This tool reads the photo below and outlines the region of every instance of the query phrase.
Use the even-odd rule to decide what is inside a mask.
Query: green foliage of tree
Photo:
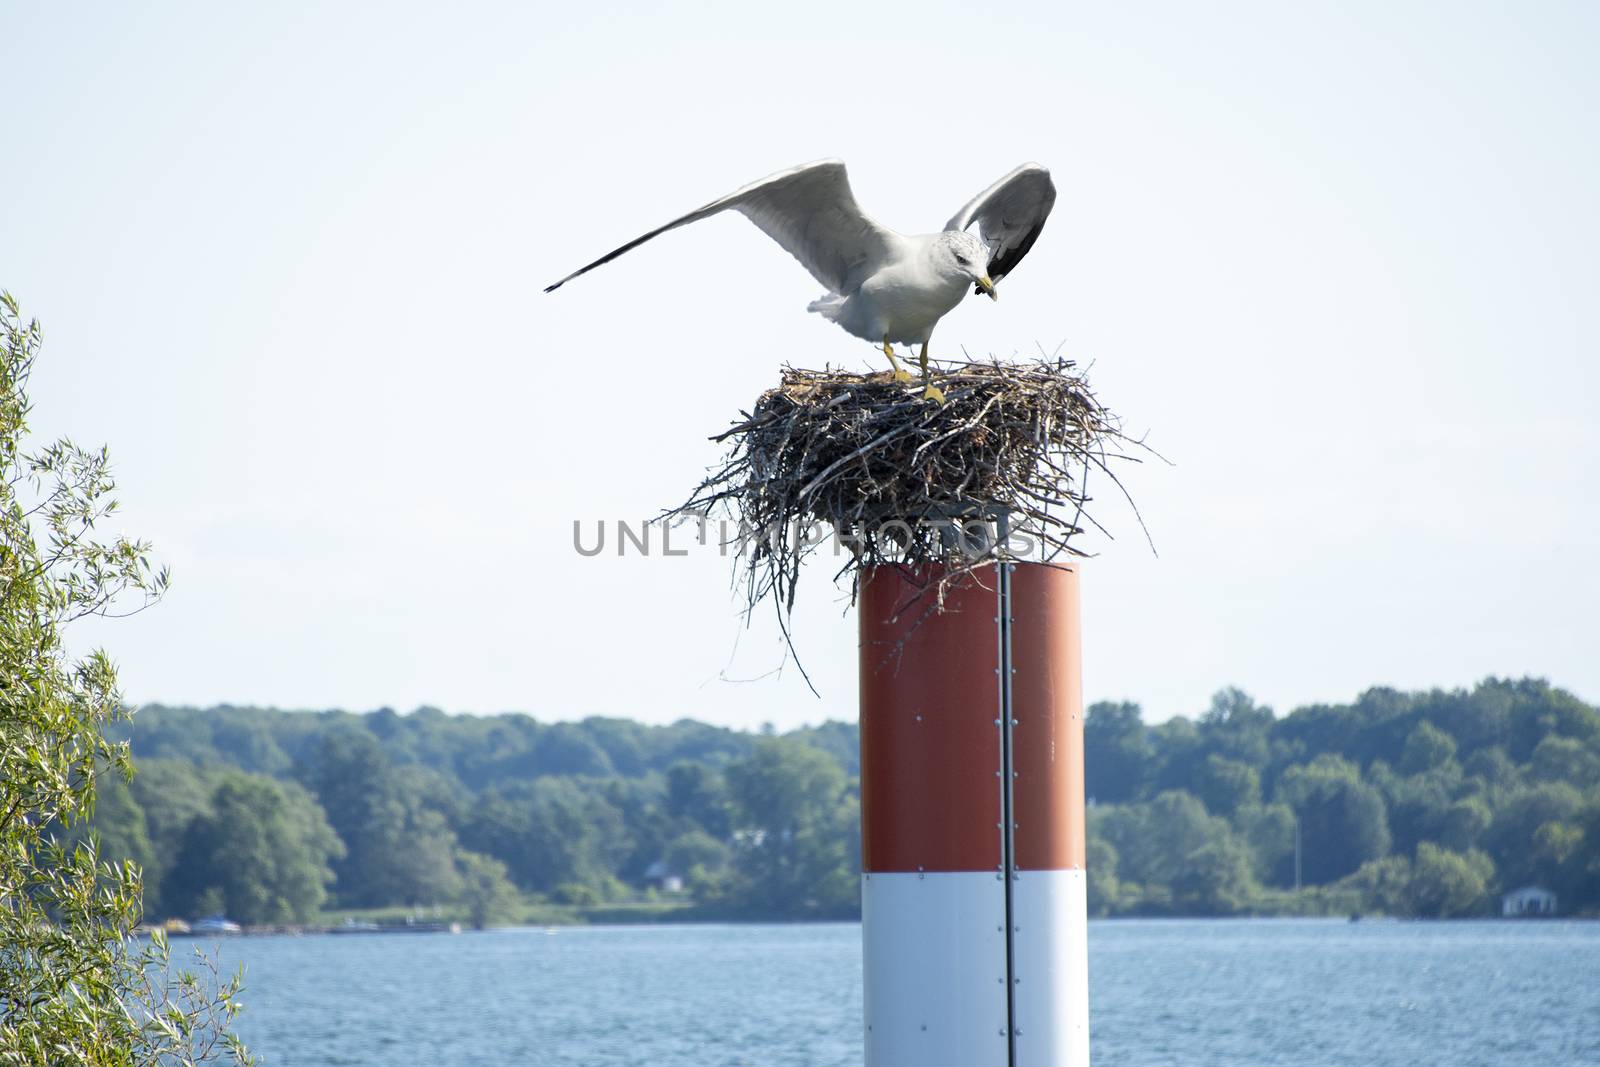
[[[408,809],[408,819],[402,835],[405,851],[397,865],[398,871],[389,899],[416,906],[437,904],[455,899],[462,889],[457,863],[459,852],[456,835],[440,812],[423,807]]]
[[[209,812],[192,820],[168,889],[176,906],[193,914],[206,913],[206,906],[220,903],[220,910],[236,921],[247,924],[307,922],[317,917],[334,876],[328,863],[344,854],[344,848],[325,819],[322,808],[298,785],[230,771],[220,778],[211,799]]]
[[[827,754],[835,760],[849,778],[858,778],[860,773],[860,751],[858,735],[855,724],[838,721],[828,721],[818,726],[800,728],[787,735]]]
[[[515,922],[522,899],[510,879],[505,864],[495,858],[464,850],[457,853],[456,861],[459,871],[461,901],[465,904],[471,925],[478,929]]]
[[[727,844],[703,830],[690,830],[673,839],[666,848],[663,856],[669,867],[687,879],[694,880],[719,873],[728,866],[731,854]]]
[[[1086,712],[1084,725],[1086,794],[1098,802],[1115,803],[1137,798],[1144,788],[1153,760],[1139,706],[1129,702],[1115,703],[1104,702],[1091,705]]]
[[[1465,852],[1475,847],[1491,824],[1493,817],[1490,807],[1481,795],[1470,795],[1454,801],[1445,812],[1439,831],[1439,843],[1452,851]]]
[[[620,812],[606,800],[594,783],[566,778],[542,778],[531,782],[495,787],[481,795],[469,813],[461,832],[464,846],[503,859],[517,884],[528,891],[549,893],[561,886],[593,884],[612,878],[617,867],[633,850],[628,828]]]
[[[0,294],[0,1063],[12,1067],[126,1067],[197,1062],[226,1055],[245,1063],[249,1057],[228,1031],[238,1004],[239,981],[218,981],[214,972],[173,974],[164,939],[142,947],[132,934],[141,914],[141,871],[133,860],[102,858],[97,835],[83,832],[104,793],[103,827],[126,853],[150,852],[146,826],[129,793],[100,785],[132,771],[126,747],[107,738],[107,726],[127,718],[111,662],[102,651],[73,660],[62,647],[63,633],[78,619],[116,614],[120,606],[159,598],[168,579],[150,566],[146,544],[121,538],[101,539],[98,529],[115,512],[114,483],[106,450],[85,450],[64,439],[32,451],[27,445],[28,381],[43,335],[37,323],[25,321],[10,294]]]
[[[1170,886],[1177,911],[1194,914],[1227,915],[1247,911],[1257,894],[1249,848],[1230,833],[1216,835],[1186,857]]]
[[[1482,789],[1496,792],[1517,788],[1521,783],[1521,774],[1516,764],[1512,762],[1503,747],[1494,745],[1477,750],[1465,760],[1463,766],[1465,773],[1479,783]]]
[[[1570,693],[1553,688],[1541,680],[1525,679],[1520,681],[1502,683],[1510,699],[1506,745],[1509,755],[1518,763],[1530,762],[1538,745],[1551,736],[1566,737],[1591,745],[1600,740],[1600,710],[1585,704]]]
[[[1494,875],[1493,865],[1487,855],[1474,849],[1462,855],[1424,841],[1418,847],[1412,867],[1410,883],[1410,898],[1413,913],[1425,917],[1451,917],[1483,912],[1488,887]]]
[[[841,767],[822,752],[795,739],[775,738],[762,742],[750,756],[729,766],[726,775],[735,817],[732,893],[739,906],[763,912],[807,916],[836,916],[854,913],[858,906],[859,839],[857,807],[847,795],[848,781]]]
[[[1247,763],[1213,753],[1208,755],[1199,769],[1196,785],[1198,794],[1208,809],[1215,814],[1231,818],[1243,808],[1258,805],[1261,798],[1260,778],[1256,768]]]
[[[1286,803],[1245,805],[1236,811],[1234,820],[1237,831],[1251,849],[1254,877],[1265,885],[1287,886],[1292,884],[1294,875],[1293,861],[1295,844],[1295,813]]]
[[[666,803],[667,812],[677,818],[687,820],[720,838],[726,838],[731,831],[731,804],[724,776],[714,768],[698,763],[681,761],[668,768]]]
[[[1415,775],[1436,769],[1454,760],[1458,747],[1451,737],[1428,722],[1420,722],[1408,736],[1402,751],[1399,768],[1403,774]]]
[[[336,729],[324,735],[300,770],[300,777],[318,797],[346,850],[334,863],[339,902],[346,907],[392,904],[429,905],[453,899],[461,889],[455,866],[456,834],[436,805],[449,806],[450,797],[427,789],[431,777],[399,773],[372,732],[351,727]]]
[[[190,824],[199,816],[209,814],[215,775],[180,760],[139,760],[137,773],[128,784],[130,795],[142,812],[151,846],[148,860],[143,863],[145,912],[148,917],[164,918],[175,913],[173,904],[166,892],[167,881],[176,863]]]
[[[1414,858],[1398,855],[1368,861],[1344,881],[1345,886],[1358,889],[1370,907],[1388,914],[1405,917],[1444,918],[1483,914],[1488,904],[1488,891],[1494,877],[1493,862],[1478,849],[1460,853],[1424,841],[1418,847]]]
[[[614,765],[605,749],[586,731],[573,724],[557,723],[551,725],[539,738],[533,750],[533,758],[542,766],[550,768],[550,773],[561,776],[605,777],[615,773]]]
[[[1565,857],[1547,847],[1540,847],[1540,829],[1548,825],[1577,825],[1584,809],[1585,797],[1578,789],[1565,783],[1544,783],[1522,789],[1506,797],[1495,811],[1494,819],[1483,838],[1487,850],[1502,874],[1507,889],[1527,884],[1547,884],[1559,880]],[[1562,837],[1546,834],[1546,843],[1558,842]]]
[[[1356,870],[1362,863],[1387,854],[1390,844],[1386,804],[1377,789],[1362,780],[1357,766],[1337,755],[1323,754],[1309,764],[1297,765],[1286,770],[1278,783],[1278,797],[1292,807],[1300,823],[1303,857],[1302,872],[1307,883],[1320,884],[1334,881]]]
[[[1382,760],[1375,761],[1368,769],[1366,777],[1383,797],[1387,807],[1392,849],[1409,854],[1422,840],[1439,840],[1454,799],[1463,792],[1463,775],[1460,766],[1447,755],[1442,761],[1411,761],[1412,772],[1396,773]],[[1403,756],[1401,765],[1408,763]]]
[[[685,829],[686,821],[669,814],[663,801],[661,778],[653,773],[639,778],[615,778],[606,780],[600,791],[603,801],[614,810],[623,827],[621,842],[628,848],[612,866],[612,872],[620,880],[637,885],[642,883],[652,866],[662,859],[671,840]]]
[[[1157,757],[1147,777],[1145,789],[1140,792],[1142,800],[1164,791],[1189,790],[1207,754],[1206,740],[1198,724],[1192,720],[1179,716],[1147,729],[1146,734]]]
[[[1276,720],[1271,708],[1259,705],[1246,692],[1231,686],[1213,695],[1210,706],[1200,719],[1200,735],[1211,752],[1247,766],[1260,766],[1268,762],[1271,750],[1272,731]]]
[[[1581,789],[1600,784],[1600,753],[1595,747],[1572,738],[1551,735],[1541,740],[1535,748],[1530,759],[1529,771],[1532,780],[1548,783],[1562,782]]]
[[[1087,907],[1090,915],[1102,916],[1111,915],[1123,906],[1123,888],[1118,876],[1118,857],[1115,848],[1102,835],[1091,833],[1086,843],[1086,887]]]
[[[1146,803],[1100,809],[1093,821],[1097,834],[1112,846],[1118,859],[1118,876],[1126,890],[1143,893],[1141,909],[1159,912],[1231,913],[1242,908],[1257,891],[1248,847],[1237,839],[1228,820],[1209,814],[1199,799],[1183,791],[1165,791]]]
[[[1393,855],[1364,862],[1361,867],[1343,880],[1342,885],[1357,892],[1367,909],[1394,916],[1409,916],[1414,914],[1411,892],[1411,879],[1412,867],[1410,859],[1403,855]]]
[[[309,760],[300,766],[300,779],[318,797],[346,851],[335,863],[339,900],[345,907],[378,905],[397,900],[401,874],[407,806],[379,741],[367,731],[352,728],[331,731],[323,736]]]
[[[1568,901],[1600,905],[1600,786],[1588,791],[1584,807],[1579,814],[1577,822],[1583,833],[1582,845],[1569,861],[1569,877],[1566,887]]]

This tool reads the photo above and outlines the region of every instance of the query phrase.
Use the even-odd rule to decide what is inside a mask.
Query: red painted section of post
[[[1085,868],[1085,838],[1082,683],[1078,565],[1021,564],[1012,571],[1012,646],[1015,785],[1013,794],[1015,867],[1029,871]]]
[[[935,571],[881,567],[863,577],[860,599],[860,692],[864,871],[994,870],[999,854],[999,795],[994,778],[1000,759],[994,720],[999,703],[996,574],[989,566],[947,589],[942,613],[936,606]],[[1023,870],[1083,869],[1085,849],[1079,591],[1077,566],[1032,564],[1013,570],[1013,716],[1016,720],[1014,803],[1016,865]]]
[[[1001,859],[999,766],[1000,741],[995,722],[999,700],[996,573],[990,566],[946,589],[942,613],[937,602],[937,570],[880,567],[863,575],[859,598],[862,851],[864,872],[995,871]]]

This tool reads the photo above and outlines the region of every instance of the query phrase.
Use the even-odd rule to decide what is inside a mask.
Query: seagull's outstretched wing
[[[965,205],[946,225],[945,230],[966,230],[975,221],[979,224],[981,237],[991,250],[987,274],[996,283],[1010,273],[1031,248],[1040,233],[1056,199],[1056,191],[1047,169],[1035,163],[1028,163],[1017,167]]]
[[[781,171],[744,187],[625,244],[546,288],[546,293],[665,232],[730,209],[742,213],[799,260],[816,279],[834,293],[848,293],[858,286],[869,268],[887,255],[894,234],[862,214],[850,189],[844,164],[837,160],[824,160]]]

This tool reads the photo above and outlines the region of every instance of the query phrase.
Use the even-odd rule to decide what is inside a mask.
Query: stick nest
[[[709,521],[720,517],[724,551],[732,539],[744,564],[749,609],[771,596],[785,625],[794,602],[800,565],[810,554],[827,553],[842,562],[835,578],[850,575],[853,602],[861,570],[887,564],[905,565],[912,574],[937,576],[927,584],[942,594],[948,583],[1008,553],[1044,561],[1082,554],[1075,541],[1088,525],[1106,531],[1088,515],[1090,474],[1099,472],[1122,491],[1112,464],[1149,450],[1123,435],[1119,420],[1100,404],[1076,365],[1061,359],[1021,363],[970,362],[939,365],[935,379],[948,400],[943,406],[923,399],[921,383],[896,382],[890,374],[784,368],[781,384],[765,392],[739,422],[712,439],[729,445],[728,455],[685,503],[662,516],[668,522],[698,521],[704,542]]]

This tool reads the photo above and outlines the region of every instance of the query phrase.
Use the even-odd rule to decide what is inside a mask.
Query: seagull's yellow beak
[[[997,300],[998,296],[995,284],[986,273],[977,279],[977,285],[993,300]]]

